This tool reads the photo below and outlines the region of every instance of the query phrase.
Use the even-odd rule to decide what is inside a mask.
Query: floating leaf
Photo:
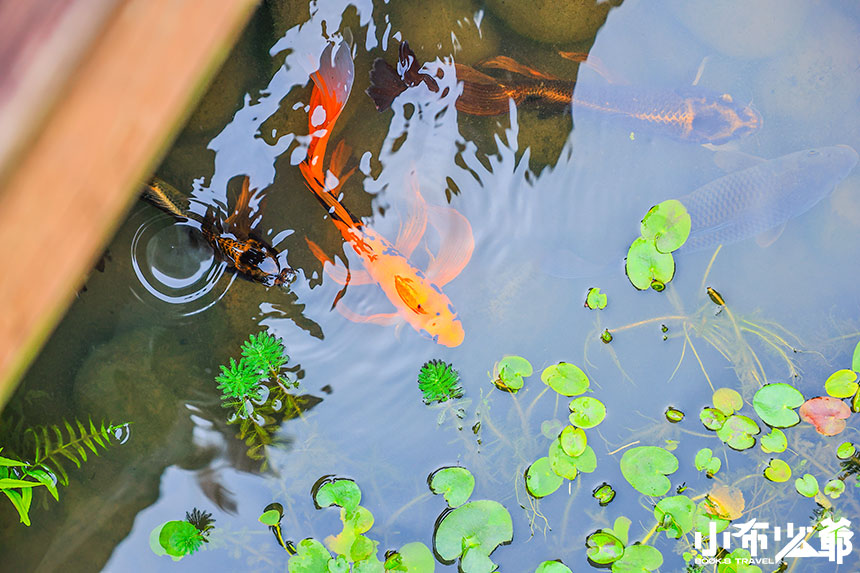
[[[761,430],[754,420],[742,415],[731,415],[717,432],[718,437],[731,448],[740,451],[753,447],[757,441],[753,436],[759,434]]]
[[[281,520],[282,516],[282,512],[276,509],[272,509],[265,512],[259,516],[258,520],[263,524],[268,526],[273,527],[279,524]]]
[[[500,545],[510,543],[513,537],[513,529],[511,517],[507,509],[496,501],[488,500],[480,500],[467,503],[451,511],[443,517],[436,527],[433,538],[434,550],[443,563],[450,564],[460,557],[464,557],[463,569],[465,572],[465,553],[470,552],[487,557]]]
[[[549,439],[554,439],[559,436],[559,434],[562,430],[562,423],[557,419],[550,420],[546,420],[541,423],[541,432],[543,436]]]
[[[841,433],[846,427],[846,420],[851,414],[850,408],[841,400],[828,396],[808,399],[800,408],[800,417],[806,422],[811,423],[820,434],[827,436],[832,436]]]
[[[549,447],[548,456],[552,470],[561,477],[571,480],[575,479],[578,472],[575,459],[564,452],[559,439],[555,439]]]
[[[531,464],[526,472],[526,488],[531,495],[536,498],[542,498],[556,491],[562,484],[563,478],[554,471],[548,457],[541,457]]]
[[[715,525],[717,533],[721,532],[727,528],[730,523],[730,521],[718,515],[721,509],[707,498],[704,501],[698,504],[696,512],[696,517],[694,525],[694,530],[699,532],[703,535],[710,535],[711,522]]]
[[[197,551],[204,542],[204,538],[199,530],[193,525],[186,521],[169,521],[159,526],[158,541],[159,544],[166,554],[174,558],[179,558]]]
[[[831,396],[838,398],[846,398],[853,397],[857,392],[859,386],[856,381],[858,376],[854,370],[843,369],[835,372],[829,376],[825,383],[825,391]]]
[[[429,476],[428,481],[431,490],[435,494],[442,494],[451,509],[466,503],[474,490],[475,482],[474,476],[466,469],[462,467],[447,467],[436,470]]]
[[[581,455],[584,452],[587,445],[587,437],[583,429],[569,425],[562,430],[559,437],[561,446],[565,453],[573,457]]]
[[[761,437],[761,448],[766,453],[780,453],[786,450],[787,446],[787,439],[783,431],[778,428],[773,428],[771,432]]]
[[[600,337],[601,341],[605,344],[609,344],[613,340],[613,336],[609,330],[605,329],[603,333],[601,333]]]
[[[837,449],[836,455],[840,459],[844,460],[849,458],[853,456],[856,450],[855,446],[850,442],[842,442]]]
[[[663,253],[670,253],[681,247],[689,236],[691,229],[691,218],[686,209],[680,201],[674,199],[670,199],[653,206],[646,214],[641,223],[641,234],[643,238],[654,240],[657,251]]]
[[[424,543],[418,542],[412,542],[404,545],[396,552],[387,555],[384,565],[384,571],[394,571],[408,573],[433,573],[435,570],[435,559],[431,551]]]
[[[715,431],[719,430],[724,424],[727,418],[725,414],[716,408],[704,408],[700,414],[700,419],[706,428]]]
[[[587,446],[581,455],[572,457],[579,471],[585,473],[591,473],[595,471],[597,466],[597,461],[596,456],[593,450],[590,446]]]
[[[544,369],[541,375],[541,380],[558,393],[565,396],[575,396],[586,392],[589,388],[589,380],[583,371],[575,365],[561,361],[560,363]]]
[[[545,561],[536,568],[535,573],[572,573],[572,571],[560,561]]]
[[[664,498],[659,501],[654,510],[654,516],[658,523],[657,531],[666,531],[668,537],[677,539],[691,531],[693,527],[696,509],[696,505],[686,496],[678,495]]]
[[[643,573],[657,570],[663,563],[663,557],[659,550],[649,545],[632,545],[625,549],[621,559],[612,564],[612,573]]]
[[[291,557],[288,562],[288,573],[318,573],[328,571],[328,563],[332,560],[331,555],[327,549],[318,541],[311,538],[300,541],[296,546],[297,553]]]
[[[858,342],[853,352],[852,363],[852,370],[860,372],[860,342]]]
[[[666,475],[676,472],[679,466],[678,459],[671,453],[662,448],[653,446],[642,446],[627,450],[623,455],[620,464],[620,468],[626,480],[638,491],[646,495],[655,496],[665,495],[671,487],[671,483]]]
[[[433,402],[439,403],[462,397],[463,393],[462,389],[459,385],[459,374],[452,365],[441,360],[434,359],[425,363],[421,368],[418,375],[418,384],[423,396],[424,403],[429,404]]]
[[[599,503],[602,507],[607,505],[613,501],[616,495],[615,490],[608,484],[605,482],[593,490],[592,495]]]
[[[845,489],[845,485],[843,481],[839,479],[830,479],[825,485],[823,490],[825,494],[834,499],[835,499],[841,496]]]
[[[606,415],[606,409],[604,405],[601,401],[591,397],[582,397],[576,398],[570,402],[569,407],[571,413],[569,416],[570,423],[579,428],[588,429],[596,426],[602,422]]]
[[[325,508],[333,505],[338,506],[349,512],[354,511],[359,505],[361,498],[361,492],[358,486],[353,480],[347,479],[332,479],[327,475],[316,483],[312,491],[313,498],[315,503],[318,508]]]
[[[796,489],[801,495],[812,498],[819,492],[819,486],[817,480],[813,475],[806,473],[804,476],[795,480],[795,485]]]
[[[694,459],[696,469],[700,471],[706,471],[709,478],[718,472],[721,467],[721,459],[713,456],[712,450],[708,448],[703,448],[698,451]]]
[[[792,426],[798,423],[799,419],[794,409],[803,404],[803,395],[791,385],[783,383],[772,383],[761,387],[753,397],[753,405],[756,412],[763,421],[773,427],[783,428]]]
[[[743,404],[743,400],[740,394],[735,390],[728,388],[718,388],[713,395],[713,403],[715,407],[727,416],[731,415],[742,408]]]
[[[625,271],[632,284],[639,290],[646,290],[650,287],[659,292],[665,288],[665,284],[673,278],[675,270],[675,263],[671,254],[659,252],[655,246],[653,241],[640,237],[632,243],[627,255],[625,266]]]
[[[607,295],[600,292],[600,288],[593,287],[588,290],[585,307],[593,310],[606,308],[607,303]]]
[[[533,368],[529,361],[524,358],[517,356],[506,356],[494,366],[493,383],[499,388],[514,393],[521,389],[524,383],[522,378],[531,376],[533,372]]]
[[[745,504],[744,496],[741,490],[737,488],[729,486],[716,484],[707,495],[707,506],[710,514],[724,519],[733,520],[743,515]]]
[[[587,558],[595,564],[600,565],[612,563],[618,560],[622,557],[625,548],[623,543],[611,532],[604,530],[599,530],[586,537],[586,550]]]
[[[789,465],[785,461],[778,459],[771,459],[767,467],[765,468],[764,473],[765,477],[769,480],[777,483],[781,483],[790,479],[792,473]]]
[[[727,555],[725,558],[718,562],[717,569],[717,573],[762,573],[761,568],[750,564],[752,560],[751,554],[748,550],[742,549],[736,549]]]
[[[667,420],[671,423],[678,423],[684,419],[685,413],[673,407],[668,407],[665,412],[665,416]]]

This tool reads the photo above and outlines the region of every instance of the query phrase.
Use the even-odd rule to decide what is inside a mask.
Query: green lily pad
[[[560,487],[564,479],[554,471],[548,457],[541,457],[531,464],[526,472],[526,488],[531,495],[536,498],[542,498],[552,493]]]
[[[836,454],[838,458],[844,460],[849,458],[853,456],[856,450],[855,446],[850,442],[844,442],[838,446]]]
[[[604,530],[599,530],[586,537],[586,552],[588,560],[598,565],[603,565],[615,562],[621,558],[625,549],[624,543],[620,540],[611,532]]]
[[[612,573],[644,573],[657,570],[663,563],[663,557],[660,551],[653,547],[648,545],[632,545],[625,549],[621,559],[612,564]]]
[[[731,415],[742,408],[743,404],[743,400],[740,394],[735,390],[728,388],[718,388],[713,395],[713,403],[715,407],[727,416]]]
[[[691,229],[691,217],[681,202],[677,200],[671,199],[652,206],[641,222],[641,234],[643,238],[654,240],[657,251],[663,253],[670,253],[681,247],[689,236]]]
[[[543,436],[549,439],[554,439],[558,437],[562,429],[562,422],[556,418],[551,420],[546,420],[541,423],[541,432]]]
[[[819,492],[819,485],[817,479],[812,475],[806,472],[802,477],[795,480],[795,485],[796,489],[801,495],[812,498]]]
[[[686,496],[682,495],[665,497],[658,502],[654,510],[654,516],[658,523],[658,531],[666,531],[668,537],[677,539],[689,532],[692,531],[694,523],[696,510],[696,504]]]
[[[570,423],[577,427],[584,429],[593,428],[602,422],[606,415],[606,409],[604,405],[600,400],[588,396],[576,398],[570,402],[569,407],[571,413],[569,416]]]
[[[860,342],[858,342],[853,352],[852,363],[852,370],[860,372]]]
[[[783,383],[772,383],[761,387],[753,397],[753,405],[756,412],[763,421],[773,427],[785,428],[796,425],[799,421],[799,415],[793,410],[804,403],[804,396],[791,385]]]
[[[642,446],[626,450],[623,455],[620,464],[620,468],[626,480],[638,491],[646,495],[655,496],[664,496],[672,486],[666,475],[676,472],[679,466],[678,459],[671,453],[662,448],[653,446]]]
[[[592,495],[599,503],[602,508],[613,501],[616,495],[615,490],[608,484],[605,482],[593,490]]]
[[[444,564],[451,564],[467,552],[488,556],[500,545],[511,543],[513,536],[513,527],[511,517],[507,509],[496,501],[488,500],[477,500],[454,509],[444,516],[435,528],[433,539],[435,553]],[[466,570],[465,566],[461,569]]]
[[[464,550],[460,565],[460,570],[465,572],[484,573],[491,573],[497,569],[497,565],[479,548],[475,548],[469,547]]]
[[[722,428],[727,418],[726,414],[715,408],[704,408],[700,414],[700,419],[705,427],[710,430],[716,431]]]
[[[613,336],[609,330],[605,329],[603,333],[600,334],[600,339],[604,344],[608,344],[613,341]]]
[[[835,372],[829,376],[825,383],[825,391],[831,396],[838,398],[846,398],[853,397],[857,392],[860,387],[856,381],[858,377],[857,373],[852,370],[844,369]]]
[[[562,448],[567,455],[575,457],[580,455],[584,452],[587,445],[587,438],[584,429],[569,425],[562,430],[559,437]]]
[[[761,567],[749,564],[751,559],[751,554],[748,550],[742,549],[736,549],[730,553],[722,560],[717,564],[717,573],[762,573]]]
[[[267,511],[260,515],[258,519],[262,524],[272,527],[279,524],[281,520],[282,516],[282,512],[276,509],[272,509]]]
[[[291,557],[288,562],[288,573],[318,573],[328,571],[328,563],[332,560],[331,555],[327,549],[318,541],[312,538],[301,540],[296,546],[297,553]]]
[[[466,469],[462,467],[445,467],[437,470],[429,476],[428,481],[431,491],[435,494],[442,494],[451,509],[466,503],[474,490],[475,482],[474,476]]]
[[[435,569],[435,559],[431,551],[424,543],[418,542],[412,542],[404,545],[399,550],[388,555],[384,563],[384,571],[394,571],[406,573],[434,573]]]
[[[193,553],[204,543],[204,539],[198,529],[188,521],[180,521],[176,520],[166,522],[153,529],[150,535],[150,547],[156,555],[169,555],[175,562],[187,555]]]
[[[575,459],[564,452],[559,439],[555,439],[549,446],[548,456],[552,470],[561,477],[571,480],[575,479],[578,472]]]
[[[597,467],[597,462],[596,455],[590,446],[586,446],[586,447],[582,454],[572,457],[578,470],[583,473],[591,473],[595,471]]]
[[[785,461],[778,459],[771,459],[764,471],[764,476],[769,480],[778,483],[786,482],[790,478],[792,473],[789,465]]]
[[[572,573],[571,569],[566,566],[560,561],[545,561],[536,568],[535,573]]]
[[[855,394],[851,401],[851,405],[850,407],[852,411],[856,413],[860,411],[860,392],[856,393],[858,394]]]
[[[680,442],[679,440],[667,439],[663,441],[665,442],[663,447],[668,451],[672,451],[676,450]]]
[[[665,416],[667,420],[671,423],[678,423],[682,421],[685,416],[684,412],[673,407],[668,407],[665,412]]]
[[[780,453],[786,450],[787,446],[787,439],[783,431],[778,428],[773,428],[771,432],[761,437],[761,449],[766,453]]]
[[[754,446],[756,442],[754,436],[760,433],[760,429],[756,422],[750,418],[740,415],[731,415],[717,432],[717,436],[727,445],[731,448],[740,451],[748,449]]]
[[[589,388],[589,380],[583,371],[575,365],[561,361],[560,363],[544,369],[541,375],[541,380],[558,393],[565,396],[575,396],[586,392]]]
[[[825,494],[834,499],[835,499],[841,496],[845,489],[845,485],[843,481],[838,479],[830,479],[825,485],[823,491]]]
[[[317,482],[312,491],[314,501],[317,508],[325,508],[333,505],[341,507],[349,512],[355,510],[359,505],[361,498],[361,492],[358,486],[353,480],[347,479],[332,479],[329,475]]]
[[[710,501],[707,499],[697,505],[694,524],[694,530],[704,535],[710,535],[710,525],[712,522],[715,524],[717,533],[724,531],[730,524],[730,520],[724,518],[713,514],[713,507]]]
[[[593,287],[588,290],[585,305],[585,307],[593,310],[606,308],[607,303],[607,295],[600,292],[600,288]]]
[[[653,240],[639,237],[632,243],[627,255],[625,266],[625,271],[632,284],[639,290],[646,290],[650,287],[659,292],[663,290],[666,284],[673,278],[675,270],[675,263],[672,255],[668,253],[662,253],[657,250]]]
[[[694,463],[697,470],[706,472],[707,477],[712,477],[718,472],[721,467],[721,459],[713,456],[712,450],[708,448],[703,448],[697,452],[694,459]]]
[[[533,368],[529,361],[524,358],[517,356],[506,356],[494,366],[493,383],[500,389],[515,393],[522,388],[524,383],[523,378],[531,376],[533,372]]]

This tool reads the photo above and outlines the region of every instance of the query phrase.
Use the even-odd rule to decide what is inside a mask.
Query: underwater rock
[[[565,2],[559,2],[555,0],[535,0],[531,2],[523,2],[519,0],[488,0],[487,7],[516,32],[532,40],[549,43],[572,43],[590,41],[604,23],[611,8],[621,3],[615,1],[609,2],[594,0],[569,0]]]

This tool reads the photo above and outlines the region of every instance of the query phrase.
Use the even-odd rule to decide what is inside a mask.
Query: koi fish
[[[599,112],[617,119],[635,130],[640,128],[682,141],[719,144],[754,133],[762,126],[762,117],[752,106],[735,103],[729,94],[718,94],[695,87],[674,91],[610,85],[604,86],[576,85],[575,81],[561,79],[521,64],[506,56],[498,56],[482,63],[481,67],[499,69],[513,73],[516,77],[504,80],[492,77],[469,66],[455,63],[457,78],[463,85],[463,91],[456,103],[456,108],[463,113],[485,116],[500,115],[508,112],[510,99],[517,105],[533,103],[551,110],[566,111],[571,108]],[[396,96],[422,81],[431,88],[437,85],[431,75],[422,72],[414,54],[404,41],[400,47],[400,54],[397,71],[382,59],[375,60],[371,73],[370,86],[367,91],[379,111],[387,110]]]
[[[312,74],[314,85],[310,100],[309,127],[311,139],[306,160],[299,165],[308,187],[327,210],[333,223],[361,260],[365,270],[354,271],[335,265],[319,246],[308,239],[308,244],[313,254],[322,264],[329,277],[340,284],[378,284],[395,308],[396,312],[362,316],[348,309],[339,299],[334,300],[336,308],[350,320],[387,325],[402,319],[420,333],[445,346],[455,347],[462,343],[465,333],[461,322],[451,302],[441,289],[461,272],[470,259],[474,244],[471,227],[467,219],[453,209],[426,205],[413,183],[414,199],[413,212],[393,244],[349,212],[338,199],[339,190],[352,171],[342,174],[350,152],[341,142],[333,152],[328,171],[323,170],[325,149],[335,121],[342,111],[351,90],[354,74],[353,63],[347,46],[342,44],[332,58],[331,44],[323,51],[319,70]],[[438,229],[445,223],[446,229],[439,252],[424,273],[408,261],[424,233],[428,221]]]
[[[244,178],[242,189],[232,213],[222,221],[218,220],[211,209],[202,221],[187,208],[187,200],[179,191],[161,179],[153,178],[145,187],[143,197],[157,207],[181,220],[193,221],[203,236],[219,258],[242,277],[269,287],[283,285],[294,279],[295,272],[286,265],[282,267],[278,251],[253,232],[255,213],[250,206],[255,194],[249,190],[249,177]]]

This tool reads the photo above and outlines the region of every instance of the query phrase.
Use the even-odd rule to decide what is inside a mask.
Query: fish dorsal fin
[[[630,81],[623,80],[610,73],[603,62],[595,56],[588,53],[579,52],[557,51],[562,58],[582,64],[592,70],[604,79],[607,83],[617,85],[627,85]]]
[[[492,68],[506,70],[524,76],[536,79],[551,80],[559,80],[556,76],[535,69],[520,63],[513,59],[507,56],[496,56],[480,63],[479,65],[484,68]]]
[[[509,101],[513,97],[518,104],[525,96],[520,96],[508,89],[499,81],[468,66],[455,64],[457,80],[463,83],[463,90],[456,102],[457,110],[472,115],[488,116],[506,114],[510,109]]]
[[[427,267],[426,276],[438,286],[443,286],[458,276],[469,261],[474,250],[474,238],[469,220],[454,209],[447,207],[429,206],[430,224],[437,230],[442,238],[440,249],[433,260]]]
[[[246,175],[243,180],[242,188],[231,213],[224,222],[225,230],[234,234],[238,237],[247,237],[251,231],[252,226],[252,212],[250,204],[251,200],[254,195],[249,186],[249,177]]]
[[[761,248],[766,248],[773,244],[782,234],[787,224],[783,223],[779,225],[763,232],[756,236],[756,242]]]
[[[413,170],[410,177],[410,185],[413,197],[409,214],[408,215],[405,224],[401,224],[395,243],[395,247],[404,257],[408,259],[414,251],[426,230],[427,218],[427,207],[418,187],[417,175]]]
[[[425,299],[415,287],[411,278],[395,275],[394,279],[396,292],[405,305],[414,312],[420,314],[426,314],[426,310],[422,305]]]
[[[719,150],[714,155],[714,161],[717,166],[727,173],[744,170],[765,163],[765,159],[734,150]]]

